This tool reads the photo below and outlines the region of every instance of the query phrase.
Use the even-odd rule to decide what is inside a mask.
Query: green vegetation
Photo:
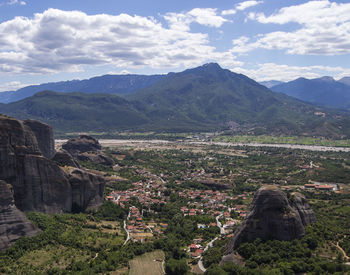
[[[168,144],[151,148],[146,143],[145,148],[127,148],[123,147],[106,149],[106,153],[114,159],[118,167],[115,171],[107,167],[83,162],[84,166],[104,172],[106,177],[115,176],[113,182],[106,187],[107,194],[113,190],[125,190],[154,183],[161,189],[161,196],[156,189],[153,198],[164,199],[161,203],[151,202],[146,206],[136,195],[128,201],[123,201],[125,209],[107,201],[95,212],[88,213],[48,215],[37,213],[29,213],[28,218],[43,231],[35,237],[19,239],[9,250],[0,253],[0,274],[92,274],[113,272],[130,267],[130,274],[138,274],[143,266],[148,271],[162,272],[163,260],[165,269],[168,274],[190,274],[190,265],[198,263],[198,259],[193,259],[187,251],[190,244],[199,239],[203,246],[216,237],[220,238],[203,254],[203,262],[207,270],[206,274],[293,274],[297,273],[320,274],[344,274],[348,271],[343,263],[344,258],[338,245],[349,255],[350,251],[350,185],[350,153],[332,152],[319,152],[260,147],[236,147],[208,145],[204,146],[176,144],[172,147]],[[223,203],[227,206],[233,207],[240,205],[245,209],[251,201],[253,192],[264,183],[274,183],[294,191],[304,192],[317,216],[317,223],[309,226],[304,238],[290,242],[256,240],[251,243],[244,243],[238,249],[245,267],[230,263],[219,265],[229,237],[220,237],[219,227],[208,225],[216,222],[214,213],[221,210],[209,210],[206,204],[210,199],[203,199],[200,194],[219,190],[232,197]],[[143,243],[130,241],[123,246],[126,236],[123,226],[130,206],[135,206],[142,214],[142,222],[154,226],[153,230],[159,229],[158,233],[146,238]],[[339,193],[304,190],[300,187],[309,181],[336,182],[341,188]],[[182,209],[187,207],[201,211],[194,216],[184,215]],[[242,220],[238,212],[232,211],[230,215],[234,219]],[[207,185],[212,180],[217,180],[218,185]],[[191,198],[186,194],[199,191]],[[150,234],[147,228],[140,232]],[[204,224],[203,228],[199,228],[198,224]],[[226,218],[221,217],[220,221],[224,222]],[[153,261],[155,257],[160,261]]]
[[[288,144],[311,145],[325,146],[346,147],[350,147],[350,139],[340,140],[334,140],[330,139],[309,137],[291,136],[279,136],[257,135],[258,136],[252,135],[249,136],[245,135],[241,136],[218,136],[214,138],[214,141],[219,141],[237,143],[252,143],[275,144]]]
[[[129,275],[141,275],[139,274],[148,275],[163,275],[164,273],[163,262],[165,260],[163,251],[159,250],[154,250],[156,251],[146,253],[140,256],[135,257],[134,259],[130,261],[129,266],[130,264],[130,270],[128,274]]]
[[[346,194],[334,194],[330,195],[322,194],[313,194],[305,192],[317,217],[317,222],[308,226],[306,232],[306,236],[299,240],[295,240],[290,242],[274,240],[262,241],[258,239],[250,243],[243,243],[238,247],[237,252],[244,258],[245,264],[244,268],[231,263],[219,267],[217,264],[220,258],[218,254],[223,255],[222,244],[214,243],[214,247],[209,250],[204,257],[204,263],[209,267],[206,274],[220,274],[224,275],[233,274],[296,274],[302,273],[313,274],[347,274],[349,268],[343,264],[343,258],[342,254],[336,246],[338,240],[343,240],[339,243],[345,251],[349,252],[350,221],[348,215],[350,199],[350,195]]]
[[[40,234],[32,238],[21,238],[9,249],[5,252],[0,252],[0,273],[11,274],[94,274],[115,270],[120,267],[127,265],[128,261],[136,255],[153,250],[152,244],[146,244],[144,245],[139,243],[122,246],[125,238],[116,233],[104,233],[101,227],[97,226],[94,220],[99,218],[107,210],[105,205],[102,211],[97,212],[96,215],[78,214],[59,214],[52,216],[39,213],[30,213],[27,217],[43,231]]]

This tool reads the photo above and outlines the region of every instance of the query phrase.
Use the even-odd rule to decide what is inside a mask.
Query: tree
[[[167,275],[182,275],[187,273],[189,269],[185,259],[178,260],[171,258],[166,263],[165,270]]]

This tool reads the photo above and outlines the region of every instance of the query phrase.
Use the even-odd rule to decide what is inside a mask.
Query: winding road
[[[123,246],[129,241],[131,237],[130,238],[130,234],[128,230],[127,229],[126,224],[126,220],[124,220],[124,230],[125,230],[127,234],[127,238],[123,244]]]
[[[219,214],[221,215],[216,216],[217,226],[218,226],[220,230],[220,234],[225,234],[225,230],[220,221],[219,220],[223,215],[223,213]],[[207,251],[210,247],[212,247],[214,242],[219,238],[217,237],[216,237],[208,243],[204,249],[202,254]],[[203,256],[201,256],[199,260],[198,265],[201,270],[201,271],[206,272],[206,269],[203,264]]]

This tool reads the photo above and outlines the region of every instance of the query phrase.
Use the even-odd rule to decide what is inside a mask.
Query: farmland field
[[[162,275],[165,273],[163,267],[163,262],[157,261],[155,260],[164,260],[165,256],[164,257],[164,252],[160,250],[156,250],[156,251],[151,252],[135,258],[129,262],[130,266],[130,270],[129,275],[141,275],[139,274],[148,275]]]

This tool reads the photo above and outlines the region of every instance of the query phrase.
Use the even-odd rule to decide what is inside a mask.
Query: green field
[[[256,136],[252,135],[239,135],[235,136],[219,136],[214,138],[214,141],[229,142],[236,143],[234,142],[243,143],[252,143],[275,144],[288,144],[311,145],[328,146],[343,147],[350,147],[350,140],[348,139],[340,140],[336,140],[321,138],[306,137],[290,136],[276,136],[260,135]]]
[[[164,252],[160,250],[155,250],[157,251],[149,252],[135,258],[129,262],[130,268],[130,270],[129,275],[163,275],[164,273],[163,262],[157,261],[158,260],[164,260],[165,258]]]

